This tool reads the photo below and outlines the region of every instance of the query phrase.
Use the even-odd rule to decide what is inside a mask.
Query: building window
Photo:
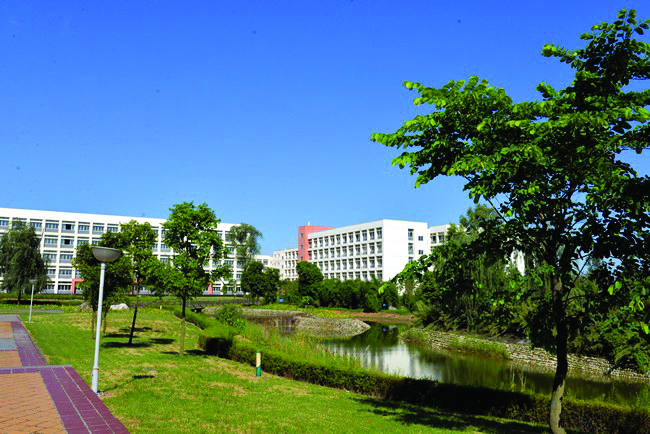
[[[61,253],[59,257],[59,262],[62,263],[69,263],[72,261],[73,255],[71,254],[65,254]]]
[[[99,245],[100,239],[96,238],[93,238],[92,241],[92,245]]]
[[[372,230],[369,230],[369,238],[370,240],[374,240],[375,238],[375,234],[374,230],[370,229]]]
[[[74,223],[68,222],[63,222],[62,227],[62,231],[65,232],[73,232],[74,230]]]
[[[55,268],[51,268],[47,270],[47,273],[48,277],[52,277],[56,276],[56,270]]]
[[[112,232],[114,233],[118,232],[119,228],[116,226],[108,226],[107,230],[108,232]]]
[[[31,226],[36,230],[40,230],[42,227],[42,222],[38,221],[34,221],[30,222]],[[2,227],[2,222],[0,219],[0,227]]]
[[[377,239],[382,239],[382,228],[376,228]]]
[[[90,229],[90,228],[89,224],[85,223],[82,223],[78,224],[78,233],[88,233]]]
[[[413,234],[414,230],[412,229],[408,229],[408,240],[411,241],[413,240]]]
[[[424,253],[424,251],[422,250],[418,250],[418,254],[421,255],[425,254]]]
[[[86,238],[79,238],[77,242],[77,244],[78,246],[85,245],[89,243],[89,240]]]
[[[61,247],[64,248],[72,248],[74,245],[74,239],[72,238],[62,238],[61,241]]]
[[[57,246],[58,242],[57,238],[48,238],[47,236],[44,240],[44,245],[47,246]]]
[[[61,268],[59,271],[59,278],[71,278],[72,276],[72,269],[65,268]]]
[[[360,242],[360,232],[358,231],[356,232],[355,233],[355,240],[356,242]]]
[[[8,228],[9,226],[9,220],[5,218],[1,219],[0,220],[0,228]]]
[[[379,241],[377,244],[377,254],[381,254],[382,252],[382,245]]]
[[[423,239],[424,237],[420,235],[419,237],[418,235],[418,241],[423,241]]]
[[[375,254],[375,247],[374,243],[371,243],[369,246],[369,250],[370,254]]]
[[[362,239],[363,241],[367,241],[367,232],[368,231],[364,230],[362,232]]]
[[[413,245],[414,244],[410,243],[408,245],[408,253],[409,255],[413,255]]]
[[[45,226],[45,231],[48,232],[58,232],[58,227],[59,227],[58,223],[48,222],[47,222]]]
[[[438,239],[439,243],[444,243],[446,238],[445,233],[443,232],[439,233],[438,234]]]
[[[69,284],[59,284],[58,287],[58,292],[70,292],[71,290],[71,285]]]
[[[100,234],[104,232],[104,226],[102,225],[93,225],[93,233],[96,234]]]
[[[413,261],[413,257],[408,257],[408,263],[412,263]]]
[[[46,252],[42,255],[43,259],[44,259],[50,262],[55,262],[57,258],[57,257],[56,253],[50,252]]]

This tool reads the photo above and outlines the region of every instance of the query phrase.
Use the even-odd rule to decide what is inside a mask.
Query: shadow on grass
[[[166,338],[153,338],[148,340],[151,342],[155,344],[170,344],[176,341],[174,340],[176,339]]]
[[[146,331],[150,331],[153,329],[150,327],[135,327],[134,330],[134,332],[141,332]],[[122,327],[124,328],[120,328],[119,331],[123,332],[130,333],[131,328],[129,327]]]
[[[127,333],[109,333],[102,336],[105,338],[128,338],[130,335]],[[134,338],[136,337],[135,335]]]
[[[101,344],[101,347],[106,348],[142,348],[151,347],[153,343],[147,342],[135,342],[130,344],[127,342],[107,342]]]
[[[421,425],[429,427],[450,430],[466,430],[472,426],[481,432],[492,433],[545,433],[549,431],[546,427],[532,426],[516,421],[507,421],[499,422],[476,416],[450,413],[430,408],[425,408],[401,402],[386,401],[369,397],[352,398],[363,404],[373,407],[371,412],[380,416],[392,418],[406,425]]]
[[[126,342],[106,342],[101,344],[102,347],[107,348],[143,348],[150,347],[153,345],[167,345],[175,342],[175,339],[167,338],[155,338],[144,341],[130,343]],[[117,334],[111,335],[106,335],[106,337],[128,337],[128,335],[124,336]]]

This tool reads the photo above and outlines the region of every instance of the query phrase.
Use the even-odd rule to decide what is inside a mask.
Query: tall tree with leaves
[[[0,275],[2,279],[0,289],[7,292],[16,292],[19,305],[24,290],[31,288],[30,279],[36,279],[34,287],[39,292],[47,283],[47,262],[40,253],[40,238],[32,226],[19,222],[14,224],[11,228],[0,237]]]
[[[263,236],[262,233],[253,226],[245,223],[240,224],[232,227],[226,237],[226,241],[234,247],[235,255],[237,262],[237,266],[243,270],[245,270],[250,263],[255,260],[255,256],[260,253],[259,239]]]
[[[79,271],[83,280],[77,284],[83,292],[84,300],[88,302],[92,308],[91,323],[91,338],[95,338],[95,329],[96,313],[98,309],[101,268],[101,263],[94,256],[92,252],[92,246],[88,244],[82,244],[77,247],[72,263],[75,269]],[[131,260],[123,255],[116,261],[106,264],[102,309],[103,315],[103,331],[105,332],[107,325],[106,317],[110,309],[110,305],[122,296],[133,285],[133,269]],[[124,239],[119,233],[105,232],[99,242],[100,246],[123,250],[127,247]]]
[[[155,244],[157,239],[156,233],[148,222],[140,223],[132,219],[130,222],[121,225],[121,230],[119,234],[124,238],[124,248],[133,265],[134,286],[136,298],[128,344],[132,344],[133,337],[137,318],[140,290],[145,283],[148,276],[148,270],[152,269],[153,262],[158,260],[153,253],[152,248]]]
[[[223,241],[217,232],[217,228],[220,221],[206,204],[195,206],[193,202],[185,202],[176,205],[170,209],[171,213],[169,219],[162,225],[165,231],[164,240],[166,244],[174,250],[174,255],[170,264],[159,267],[158,278],[160,283],[156,285],[174,293],[181,301],[182,306],[181,315],[181,328],[180,355],[184,354],[185,320],[185,314],[187,303],[197,296],[201,295],[211,282],[232,274],[230,267],[221,267],[210,272],[205,269],[211,258],[216,262],[227,255]]]
[[[451,82],[439,89],[426,87],[418,83],[405,83],[406,88],[419,92],[415,105],[432,104],[435,112],[415,117],[393,134],[374,134],[371,140],[405,151],[392,162],[400,167],[409,166],[413,175],[417,173],[416,188],[439,176],[460,176],[466,180],[465,189],[475,201],[484,200],[490,203],[503,221],[505,236],[494,236],[488,231],[480,235],[506,253],[518,250],[526,253],[535,262],[534,277],[550,286],[549,296],[538,303],[539,333],[532,335],[534,343],[556,352],[557,362],[550,407],[550,426],[553,432],[563,432],[559,425],[562,399],[568,370],[567,343],[573,325],[581,319],[568,314],[567,307],[572,298],[581,296],[573,291],[581,263],[591,259],[617,259],[615,272],[621,275],[647,267],[643,262],[647,257],[650,220],[650,178],[639,175],[623,158],[625,149],[641,153],[648,148],[650,91],[628,86],[632,80],[650,79],[649,45],[634,38],[649,28],[649,22],[637,23],[634,11],[622,10],[613,24],[599,24],[580,38],[587,41],[587,47],[573,51],[551,45],[544,46],[542,56],[556,58],[575,69],[574,82],[559,92],[546,83],[537,87],[543,100],[515,104],[505,91],[473,77],[466,81]],[[621,283],[609,290],[648,291],[643,285],[625,286]],[[636,294],[631,300],[640,299],[646,294]]]

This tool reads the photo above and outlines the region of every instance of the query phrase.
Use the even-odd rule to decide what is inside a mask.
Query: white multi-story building
[[[297,259],[291,264],[285,263],[286,268],[285,275],[297,277],[294,266],[298,261],[305,260],[316,264],[326,278],[345,280],[359,279],[364,280],[389,280],[402,270],[407,263],[417,260],[420,256],[430,253],[433,246],[444,242],[449,225],[442,225],[429,228],[426,222],[406,221],[383,219],[381,220],[338,228],[307,226],[300,226],[298,233],[298,249],[291,249],[291,251],[297,250]]]
[[[273,268],[277,268],[280,272],[280,278],[283,279],[296,280],[297,278],[296,266],[299,261],[297,247],[292,249],[286,249],[274,252],[271,259],[269,266]]]
[[[34,227],[41,236],[41,253],[49,262],[48,275],[50,282],[44,290],[50,293],[68,293],[75,292],[75,285],[82,277],[71,265],[76,247],[82,244],[98,244],[102,234],[106,232],[118,232],[121,224],[134,220],[140,223],[149,223],[158,236],[153,249],[154,254],[162,261],[169,261],[173,254],[172,250],[164,244],[162,225],[166,219],[63,212],[5,208],[0,208],[0,235],[11,227],[13,223],[19,221]],[[233,270],[232,282],[239,283],[243,270],[241,266],[233,257],[234,247],[229,247],[229,257],[216,263],[211,261],[207,269],[212,270],[222,265],[230,265]],[[221,294],[231,282],[221,281],[206,289],[205,294]],[[225,240],[227,232],[236,224],[222,223],[217,228],[220,236]],[[266,265],[270,265],[271,257],[261,255],[256,258]]]

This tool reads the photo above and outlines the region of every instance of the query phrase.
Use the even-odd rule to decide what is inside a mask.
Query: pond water
[[[427,378],[447,383],[502,388],[519,391],[525,390],[550,395],[553,381],[553,373],[539,371],[527,366],[514,365],[507,361],[454,352],[435,351],[420,345],[404,343],[398,339],[398,332],[405,327],[378,323],[368,323],[372,327],[362,334],[351,338],[325,340],[322,344],[326,349],[343,356],[358,358],[365,367],[373,367],[384,372],[417,378]],[[650,388],[648,384],[620,382],[614,381],[599,381],[573,376],[569,373],[565,394],[576,399],[593,399],[598,398],[613,402],[626,403],[634,403],[640,401],[650,402]]]

